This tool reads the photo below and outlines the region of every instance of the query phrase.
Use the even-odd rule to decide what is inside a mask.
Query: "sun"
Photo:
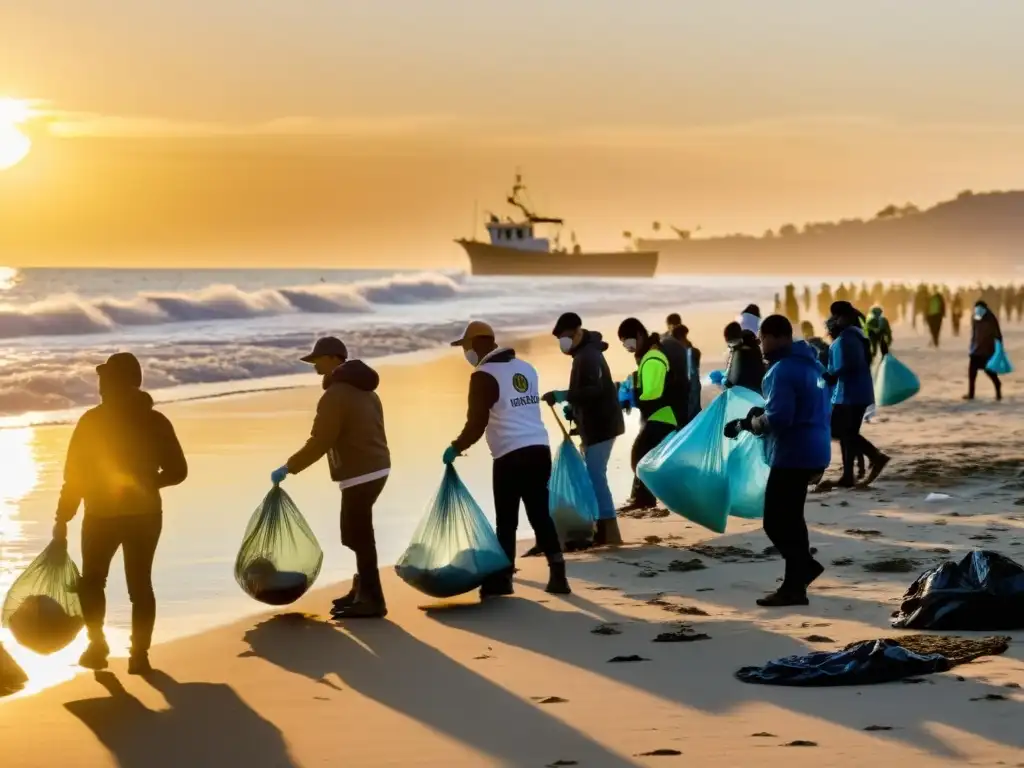
[[[31,149],[31,140],[17,126],[29,120],[33,115],[33,111],[29,102],[24,100],[5,98],[0,97],[0,170],[5,170],[14,166],[23,160],[29,153]]]

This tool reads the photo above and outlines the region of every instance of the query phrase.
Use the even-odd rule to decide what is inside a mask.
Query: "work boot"
[[[804,578],[805,585],[809,586],[824,573],[825,569],[823,565],[816,560],[812,559]]]
[[[606,519],[598,520],[594,544],[596,546],[621,546],[623,542],[619,528],[617,518]]]
[[[108,665],[109,647],[104,640],[94,641],[90,642],[88,646],[79,659],[79,665],[87,669],[97,671],[106,669]]]
[[[571,589],[566,576],[566,565],[564,560],[559,562],[549,562],[549,580],[545,590],[548,593],[553,594],[566,595],[571,594]]]
[[[386,617],[388,612],[385,601],[381,598],[377,599],[369,599],[357,598],[353,603],[345,607],[337,609],[331,613],[334,620],[376,618],[382,618]]]
[[[514,594],[513,578],[511,573],[503,573],[488,577],[484,582],[480,588],[480,598],[484,599],[492,597],[509,596]]]
[[[146,675],[152,673],[153,669],[151,665],[147,651],[134,651],[129,655],[128,668],[128,675]]]
[[[348,594],[338,598],[333,601],[332,612],[352,605],[357,599],[359,584],[359,574],[353,576],[351,589]]]
[[[762,598],[756,600],[757,605],[764,607],[776,607],[805,606],[809,605],[809,601],[807,597],[805,589],[791,588],[783,586],[776,591]]]

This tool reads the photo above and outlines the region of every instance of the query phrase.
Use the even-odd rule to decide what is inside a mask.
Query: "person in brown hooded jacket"
[[[379,574],[372,516],[374,505],[383,490],[390,471],[390,455],[386,437],[382,404],[375,390],[379,383],[379,374],[360,360],[349,360],[346,345],[336,337],[324,337],[317,341],[311,353],[301,360],[312,364],[323,380],[324,392],[319,401],[310,436],[305,445],[270,475],[273,483],[278,484],[289,474],[298,474],[326,455],[331,479],[339,484],[341,491],[341,542],[355,553],[357,569],[350,592],[334,601],[332,613],[333,618],[383,618],[387,612]]]
[[[68,522],[75,517],[79,506],[85,502],[81,538],[82,566],[79,594],[90,643],[78,662],[81,666],[98,671],[107,667],[109,651],[103,630],[106,609],[105,588],[113,555],[122,548],[127,586],[132,607],[132,632],[128,674],[145,674],[152,671],[148,657],[156,616],[156,604],[152,582],[152,567],[162,528],[161,489],[182,483],[187,478],[187,462],[170,420],[153,408],[153,398],[142,390],[142,367],[134,354],[118,352],[97,368],[101,404],[83,414],[73,432],[67,452],[63,485],[57,507],[54,539],[66,542]]]

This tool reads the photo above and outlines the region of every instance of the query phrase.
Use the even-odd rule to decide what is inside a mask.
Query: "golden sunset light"
[[[18,164],[28,155],[31,149],[31,140],[16,127],[28,120],[33,113],[29,102],[20,99],[0,98],[0,170],[5,170]]]

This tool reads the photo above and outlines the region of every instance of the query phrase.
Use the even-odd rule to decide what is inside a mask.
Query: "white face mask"
[[[627,339],[623,341],[623,345],[626,350],[631,353],[635,353],[637,349],[637,341],[634,339]]]
[[[464,355],[466,360],[471,366],[476,367],[479,362],[479,356],[475,350],[472,349],[464,351]]]
[[[569,354],[573,346],[573,341],[571,337],[560,337],[558,341],[560,349],[564,354]]]
[[[984,308],[976,308],[974,312],[974,318],[979,321],[983,319],[986,313]]]

